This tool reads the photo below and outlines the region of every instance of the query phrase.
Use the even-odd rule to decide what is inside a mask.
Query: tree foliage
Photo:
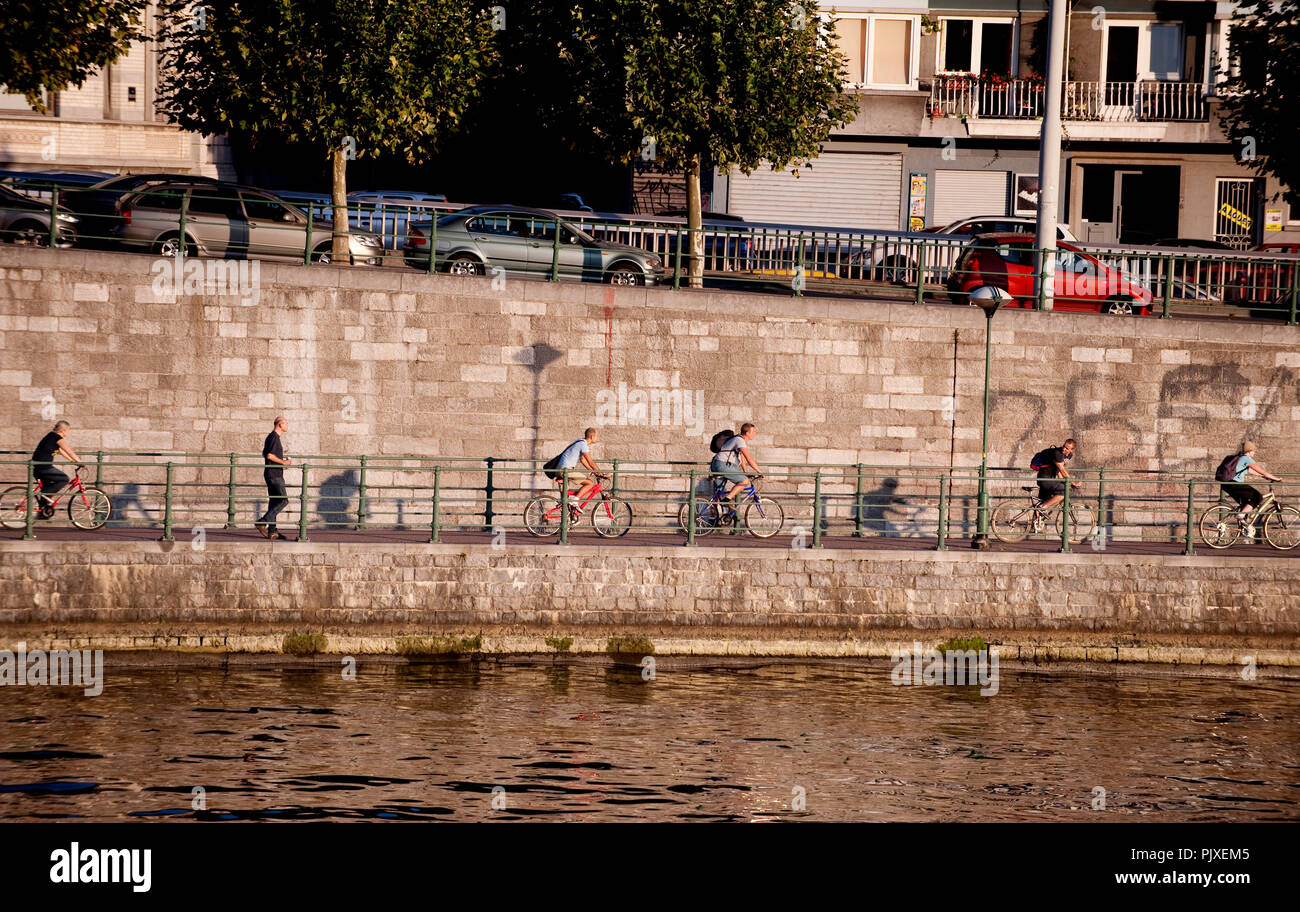
[[[1241,6],[1242,18],[1233,25],[1230,35],[1230,45],[1235,71],[1224,88],[1223,115],[1236,158],[1262,175],[1271,174],[1289,188],[1285,198],[1292,203],[1300,202],[1300,84],[1300,68],[1295,64],[1300,57],[1300,0],[1254,0]]]
[[[131,42],[142,37],[140,15],[147,0],[4,0],[0,1],[0,83],[10,92],[23,94],[30,105],[43,112],[46,108],[44,94],[82,85],[95,70],[108,64],[127,51]]]

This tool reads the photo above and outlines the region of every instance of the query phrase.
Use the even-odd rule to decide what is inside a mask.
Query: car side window
[[[518,237],[520,233],[517,225],[512,225],[509,216],[502,214],[477,216],[467,223],[467,230],[476,233],[510,237]]]
[[[243,220],[244,214],[238,193],[224,189],[203,187],[192,191],[188,211],[198,214],[221,216],[233,219]]]
[[[142,196],[135,205],[140,208],[168,210],[178,211],[181,206],[181,201],[184,195],[184,191],[178,188],[165,188],[150,192]]]
[[[248,219],[281,223],[293,222],[297,221],[292,212],[280,203],[267,197],[252,194],[244,193],[243,198],[244,206]]]
[[[1008,263],[1019,266],[1033,267],[1034,253],[1032,246],[1024,244],[1004,244],[999,246],[998,251],[1001,257]]]

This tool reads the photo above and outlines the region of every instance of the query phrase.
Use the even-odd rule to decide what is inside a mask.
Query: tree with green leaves
[[[544,0],[518,0],[509,7],[511,19],[504,35],[503,64],[519,85],[531,84],[536,103],[549,110],[554,124],[562,124],[573,144],[598,145],[616,160],[627,164],[637,157],[686,172],[691,280],[698,286],[703,270],[699,174],[704,162],[749,173],[766,164],[778,171],[816,159],[831,130],[848,122],[858,105],[842,88],[846,58],[835,48],[833,24],[811,0],[574,0],[559,8]]]
[[[1300,203],[1300,121],[1295,114],[1300,108],[1300,67],[1296,67],[1296,56],[1300,49],[1300,0],[1254,0],[1239,7],[1242,18],[1234,22],[1230,34],[1230,49],[1235,71],[1220,91],[1224,98],[1221,109],[1236,158],[1262,175],[1272,175],[1288,187],[1287,201]]]
[[[47,94],[81,86],[95,70],[107,65],[127,51],[131,42],[142,38],[141,14],[147,0],[65,0],[57,4],[49,0],[0,0],[0,84],[10,93],[21,93],[36,110],[45,112]]]
[[[342,262],[347,255],[346,164],[351,158],[398,153],[413,162],[433,151],[442,137],[456,128],[465,109],[480,90],[495,53],[491,12],[463,0],[231,0],[208,7],[190,0],[167,0],[162,7],[160,36],[160,110],[181,127],[208,135],[241,132],[255,144],[259,135],[273,135],[285,141],[313,146],[332,161],[332,196],[335,257]]]

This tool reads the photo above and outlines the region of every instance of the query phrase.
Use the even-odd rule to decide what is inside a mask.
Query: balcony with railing
[[[1064,82],[1061,117],[1068,121],[1149,123],[1160,122],[1207,122],[1206,85],[1198,82],[1171,82],[1139,79],[1133,82]],[[1044,106],[1044,84],[1038,77],[1008,78],[937,74],[932,80],[928,113],[933,118],[950,117],[1019,120],[1042,118]]]

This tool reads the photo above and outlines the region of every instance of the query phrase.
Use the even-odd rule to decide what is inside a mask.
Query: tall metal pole
[[[1036,290],[1040,309],[1053,310],[1053,300],[1060,164],[1060,150],[1062,133],[1061,120],[1065,36],[1068,13],[1067,0],[1050,0],[1049,25],[1050,37],[1044,93],[1044,113],[1040,140],[1038,217],[1036,243],[1039,253],[1038,286]]]
[[[984,377],[983,422],[981,440],[982,457],[980,470],[977,509],[977,534],[972,540],[972,548],[985,549],[989,547],[988,534],[989,516],[988,512],[987,471],[987,444],[989,416],[991,354],[991,324],[994,308],[989,308],[985,310],[986,322],[986,345]]]

